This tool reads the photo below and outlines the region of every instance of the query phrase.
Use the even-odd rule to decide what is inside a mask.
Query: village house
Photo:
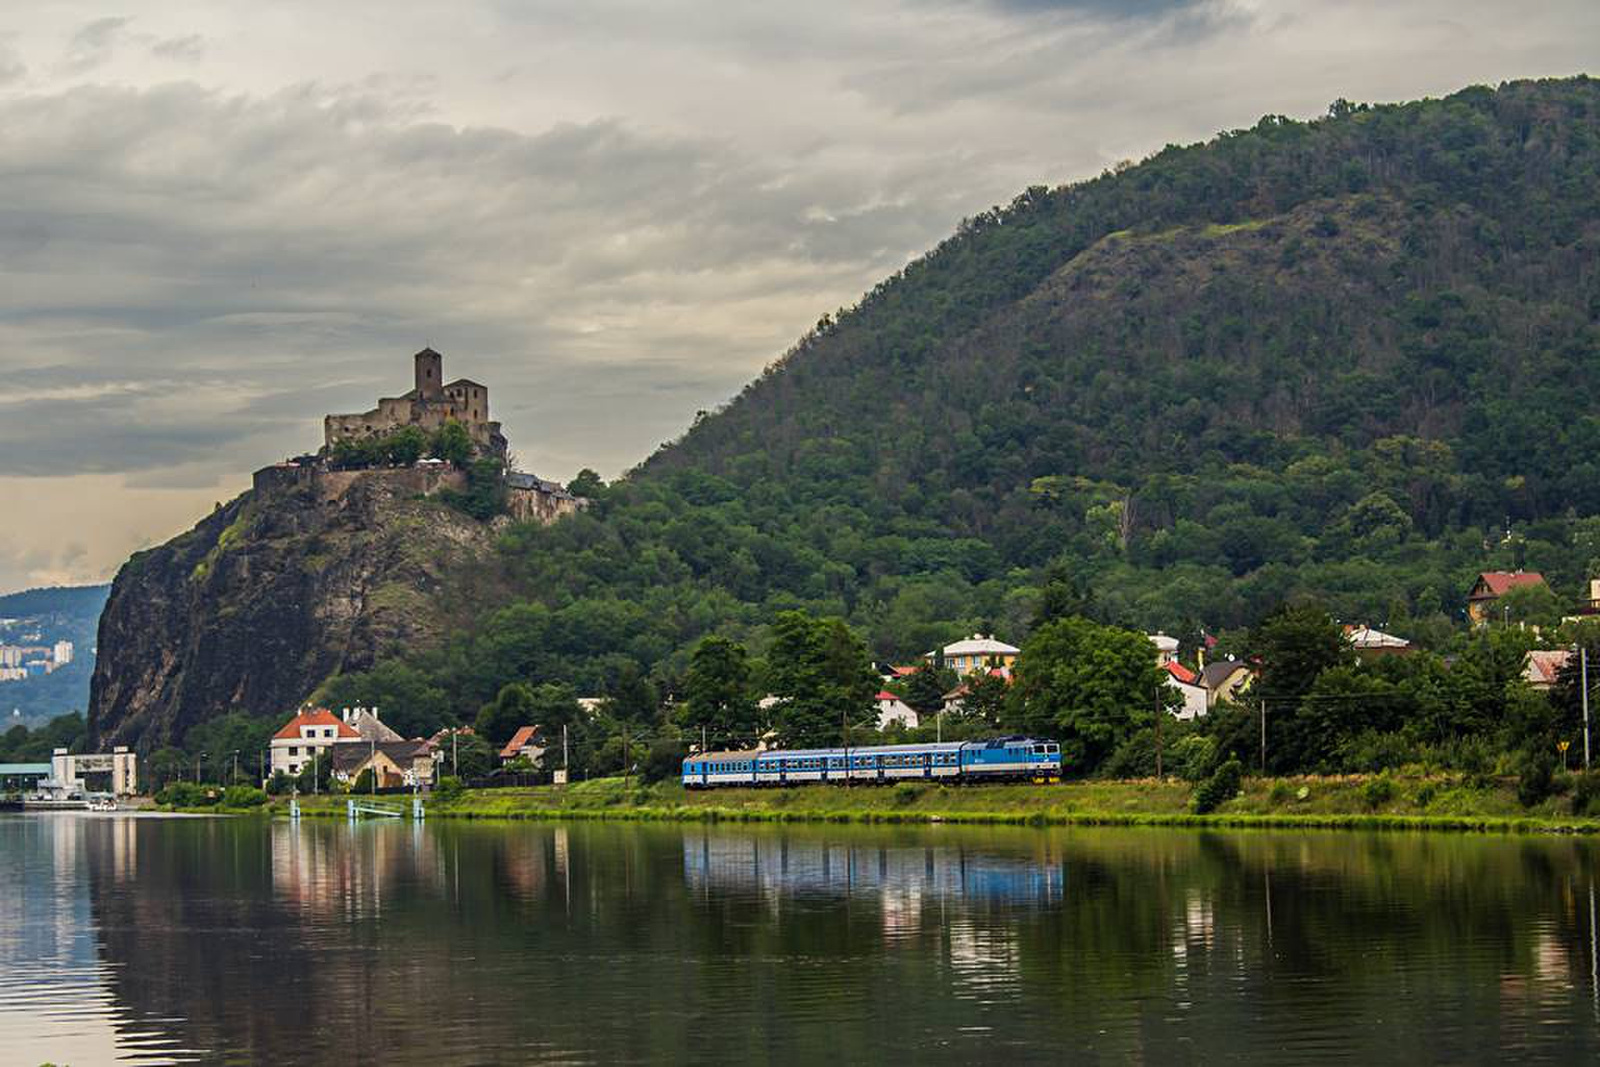
[[[432,745],[422,740],[386,742],[346,742],[335,745],[331,753],[333,779],[348,785],[355,782],[365,770],[372,770],[376,778],[376,788],[384,789],[431,787],[434,783],[434,761]]]
[[[525,758],[537,766],[543,757],[546,747],[538,736],[540,727],[534,725],[519,727],[498,754],[503,764],[519,758]]]
[[[1523,676],[1532,689],[1547,691],[1556,684],[1560,672],[1572,658],[1574,653],[1566,648],[1556,650],[1533,650],[1529,652],[1524,667]]]
[[[1412,649],[1408,640],[1375,629],[1369,626],[1344,626],[1344,632],[1350,645],[1362,660],[1370,660],[1387,656],[1411,654]]]
[[[1168,677],[1167,684],[1179,693],[1183,701],[1182,707],[1173,713],[1179,720],[1190,720],[1206,715],[1210,705],[1210,696],[1208,690],[1200,684],[1198,674],[1183,664],[1174,659],[1163,665]]]
[[[291,776],[297,775],[317,757],[326,760],[330,749],[339,741],[360,741],[360,733],[327,708],[305,708],[298,712],[274,734],[269,744],[270,774],[282,773]]]
[[[943,664],[961,677],[978,670],[989,668],[999,669],[1009,675],[1019,653],[1019,648],[997,640],[991,635],[974,634],[971,638],[961,640],[925,654],[924,658],[930,663],[938,663],[942,657]]]
[[[877,726],[880,731],[895,722],[910,728],[916,728],[919,724],[920,717],[917,711],[893,693],[883,689],[874,698],[878,713]]]
[[[1241,660],[1217,660],[1204,665],[1199,674],[1199,682],[1207,691],[1209,709],[1220,703],[1236,701],[1253,680],[1254,674],[1248,664]]]
[[[1485,625],[1490,621],[1497,601],[1505,594],[1514,588],[1544,585],[1545,581],[1541,573],[1516,571],[1512,572],[1483,572],[1479,574],[1468,596],[1467,611],[1470,622],[1474,625]]]

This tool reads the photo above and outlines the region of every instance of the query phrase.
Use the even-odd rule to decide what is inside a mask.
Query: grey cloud
[[[0,98],[0,125],[12,132],[0,185],[0,342],[32,368],[11,379],[17,404],[1,404],[0,449],[72,428],[71,440],[25,464],[27,473],[138,471],[145,482],[201,454],[215,465],[180,475],[192,484],[227,463],[243,469],[316,445],[321,413],[355,409],[406,387],[405,356],[429,339],[463,372],[487,381],[523,455],[571,454],[580,464],[621,469],[663,437],[741,382],[819,314],[901,263],[960,212],[949,196],[892,169],[880,177],[753,156],[718,138],[640,132],[616,120],[561,125],[537,134],[408,122],[384,100],[305,86],[257,100],[172,84],[144,91],[83,87],[52,97]],[[603,415],[578,416],[572,400],[602,368],[616,367],[641,386]],[[682,382],[650,397],[649,378]]]
[[[0,40],[0,87],[20,80],[27,75],[27,67],[17,54],[14,48]]]
[[[111,57],[119,40],[131,21],[129,17],[109,16],[96,19],[80,26],[68,41],[66,52],[61,64],[64,69],[73,73],[82,73],[102,64]]]
[[[198,34],[184,35],[154,40],[149,47],[150,54],[159,58],[183,62],[194,62],[202,58],[205,51],[205,38]]]

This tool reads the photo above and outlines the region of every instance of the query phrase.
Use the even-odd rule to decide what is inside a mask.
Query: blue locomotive
[[[691,756],[682,762],[682,783],[687,789],[723,786],[780,786],[816,783],[882,783],[906,780],[950,780],[958,782],[1018,781],[1059,782],[1061,771],[1060,744],[1052,740],[1010,736],[981,741],[943,742],[803,750],[758,750],[714,752]]]

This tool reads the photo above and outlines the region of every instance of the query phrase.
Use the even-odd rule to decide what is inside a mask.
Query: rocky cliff
[[[438,641],[494,583],[493,528],[426,497],[452,474],[410,470],[341,473],[287,466],[259,471],[254,487],[172,541],[133,556],[119,571],[99,625],[99,656],[92,681],[89,724],[95,744],[130,743],[145,751],[181,740],[188,727],[234,709],[260,715],[289,712],[330,675],[369,667],[381,651],[423,648]]]

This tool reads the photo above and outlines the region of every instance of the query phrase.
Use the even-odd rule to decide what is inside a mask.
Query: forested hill
[[[954,566],[976,581],[1062,559],[1134,624],[1237,626],[1296,588],[1331,594],[1342,612],[1375,618],[1406,613],[1456,612],[1471,571],[1496,563],[1540,566],[1572,593],[1597,554],[1593,525],[1567,521],[1600,512],[1599,426],[1592,396],[1600,368],[1600,82],[1584,78],[1467,89],[1448,98],[1394,106],[1333,105],[1327,117],[1306,124],[1277,117],[1070,187],[1030,190],[1010,205],[968,221],[955,236],[816,330],[731,403],[648,461],[640,477],[811,527],[801,539],[857,576],[844,584],[866,593],[873,573],[912,575]],[[964,537],[983,541],[953,552],[930,543]]]

